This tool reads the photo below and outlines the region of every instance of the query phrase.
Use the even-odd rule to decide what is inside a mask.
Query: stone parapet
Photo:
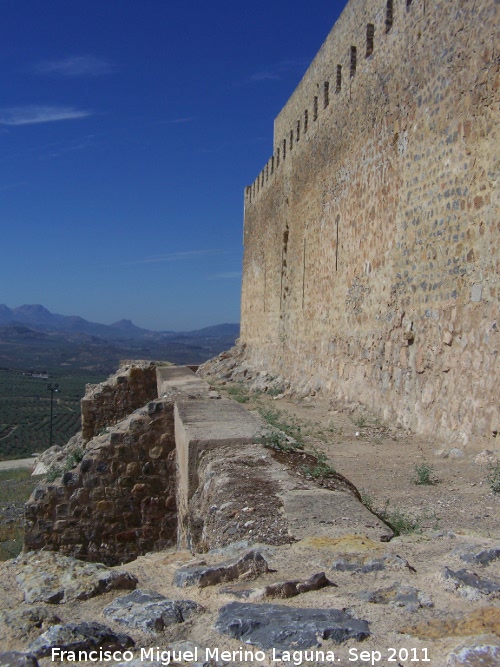
[[[128,361],[123,363],[119,370],[106,381],[95,385],[87,385],[85,397],[81,401],[82,423],[82,433],[84,441],[89,441],[97,435],[104,429],[116,423],[147,402],[157,398],[157,363],[148,361]]]

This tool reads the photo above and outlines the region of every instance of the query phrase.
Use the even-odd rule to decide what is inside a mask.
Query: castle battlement
[[[499,67],[499,4],[493,0],[435,0],[350,0],[296,89],[274,123],[274,151],[255,181],[245,189],[244,258],[241,337],[254,361],[298,381],[350,399],[357,398],[386,417],[395,417],[413,429],[466,441],[474,434],[490,438],[500,430],[500,414],[496,401],[500,250],[498,168],[500,78]]]
[[[335,121],[335,114],[349,112],[349,106],[356,104],[356,89],[364,84],[364,80],[376,71],[379,60],[384,58],[384,52],[397,47],[403,31],[408,49],[415,49],[415,44],[421,37],[421,31],[431,26],[436,6],[421,0],[384,0],[361,0],[351,2],[344,10],[288,102],[275,120],[274,135],[274,151],[252,184],[245,188],[246,203],[251,203],[266,186],[278,170],[293,159],[294,151],[307,150],[308,140],[322,123]]]

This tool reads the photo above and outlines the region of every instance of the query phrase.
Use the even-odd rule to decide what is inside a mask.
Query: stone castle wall
[[[81,400],[82,434],[84,441],[89,441],[106,428],[120,421],[136,409],[148,402],[157,398],[156,362],[123,362],[119,370],[104,382],[94,385],[87,385],[85,397]]]
[[[84,560],[104,562],[113,565],[130,561],[144,553],[175,545],[177,540],[176,471],[173,402],[165,400],[151,402],[88,442],[81,462],[56,480],[38,486],[26,506],[25,550],[49,549]]]
[[[463,441],[492,438],[499,432],[498,386],[500,227],[498,178],[500,96],[498,2],[457,0],[350,0],[299,86],[275,121],[274,154],[245,194],[244,259],[241,339],[252,362],[299,383],[365,404],[385,418],[395,418],[416,431]]]

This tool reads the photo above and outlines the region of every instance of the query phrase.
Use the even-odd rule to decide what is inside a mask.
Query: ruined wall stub
[[[309,378],[311,386],[364,403],[385,418],[394,418],[420,433],[434,434],[464,442],[495,437],[500,429],[498,390],[500,224],[498,178],[499,164],[500,35],[498,17],[500,6],[495,0],[435,0],[350,0],[304,77],[275,122],[274,153],[254,183],[245,190],[244,261],[241,338],[252,361],[299,383]]]

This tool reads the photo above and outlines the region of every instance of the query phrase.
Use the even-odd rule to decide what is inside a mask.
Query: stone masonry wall
[[[495,0],[435,0],[351,0],[298,87],[275,122],[274,154],[245,194],[244,259],[241,340],[251,362],[303,385],[364,403],[386,419],[394,418],[416,431],[459,441],[488,440],[499,433],[498,385],[500,229],[499,165],[500,37],[498,17],[500,6]]]
[[[82,433],[84,441],[88,441],[97,435],[105,428],[116,423],[138,408],[157,397],[156,363],[149,362],[128,362],[106,381],[95,385],[87,385],[85,397],[81,401],[82,423]]]
[[[165,400],[149,403],[103,434],[95,437],[87,444],[83,459],[77,467],[64,473],[61,479],[37,487],[26,507],[25,550],[49,549],[84,560],[101,562],[112,565],[131,561],[141,554],[176,544],[177,531],[176,494],[176,473],[173,404]]]

